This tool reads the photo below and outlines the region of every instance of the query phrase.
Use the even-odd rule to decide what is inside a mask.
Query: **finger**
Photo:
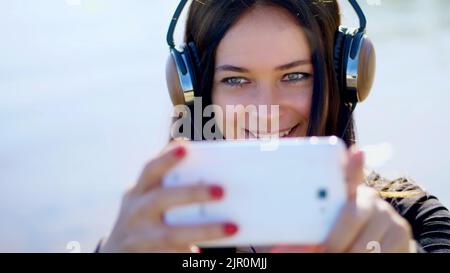
[[[222,187],[218,185],[203,185],[185,186],[166,188],[159,188],[150,192],[142,197],[140,201],[142,206],[147,210],[147,213],[153,216],[157,216],[157,219],[161,219],[161,215],[167,210],[172,207],[218,200],[222,198],[224,194],[224,191]]]
[[[339,253],[349,249],[351,245],[372,216],[375,209],[375,199],[377,196],[374,190],[365,186],[359,186],[357,193],[357,198],[352,201],[348,201],[341,211],[341,212],[333,228],[327,238],[324,244],[325,250],[326,252]]]
[[[238,226],[233,223],[213,223],[211,224],[207,224],[192,226],[168,226],[166,235],[166,239],[170,245],[178,246],[189,245],[212,240],[220,239],[235,235],[238,233]]]
[[[348,150],[348,160],[345,172],[347,185],[347,192],[349,200],[354,200],[356,196],[356,191],[358,187],[364,180],[364,155],[362,151],[357,149],[354,145]]]
[[[180,139],[173,139],[169,141],[169,144],[164,147],[161,152],[164,152],[174,148],[174,147],[179,146],[184,146],[188,145],[189,141],[188,140]]]
[[[276,245],[271,249],[271,253],[318,253],[323,252],[324,248],[323,246],[319,245]]]
[[[384,235],[380,242],[381,251],[384,253],[405,253],[410,252],[411,248],[411,244],[412,234],[411,228],[409,224],[405,219],[398,215],[398,216],[393,217],[393,221]]]
[[[122,248],[118,251],[126,253],[167,253],[190,252],[191,250],[188,245],[178,246],[171,246],[164,242],[165,241],[160,239],[163,238],[162,234],[164,234],[164,229],[160,228],[155,229],[144,229],[144,234],[138,231],[127,237],[122,243]]]
[[[197,246],[195,245],[191,245],[189,248],[191,253],[201,253],[201,249]]]
[[[370,219],[365,227],[358,237],[347,252],[354,253],[365,253],[371,250],[371,245],[376,244],[380,244],[383,237],[388,230],[390,221],[391,214],[389,204],[382,200],[378,200],[376,203],[376,206],[374,214]]]
[[[163,247],[152,247],[148,250],[145,248],[138,252],[143,253],[192,253],[192,251],[191,247],[187,246],[180,246],[176,247],[170,246],[167,246]],[[152,242],[145,242],[147,247],[152,245]]]
[[[187,246],[182,246],[184,247],[172,248],[166,249],[162,251],[159,251],[159,253],[192,253],[192,251],[191,247]]]
[[[160,185],[161,180],[168,170],[169,170],[182,160],[185,156],[187,152],[186,147],[179,145],[175,145],[168,148],[161,152],[157,157],[152,160],[145,166],[139,179],[134,189],[134,192],[139,193],[143,193],[148,191]]]

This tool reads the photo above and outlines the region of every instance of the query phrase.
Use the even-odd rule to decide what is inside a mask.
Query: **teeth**
[[[288,130],[283,132],[280,132],[280,137],[282,137],[286,136],[291,132],[292,128]]]
[[[273,138],[280,137],[282,136],[277,133],[274,134],[258,134],[257,137],[260,138]]]
[[[259,134],[255,132],[251,132],[249,131],[251,134],[257,138],[270,138],[283,137],[289,135],[289,134],[295,126],[288,130],[272,134],[259,133]]]

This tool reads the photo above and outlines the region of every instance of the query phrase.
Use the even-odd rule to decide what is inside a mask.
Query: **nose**
[[[257,87],[257,98],[256,100],[258,104],[257,106],[261,105],[262,106],[266,105],[269,109],[271,105],[279,105],[279,100],[280,100],[279,96],[280,92],[276,92],[278,91],[278,89],[277,85],[269,81],[261,81],[261,82]]]
[[[256,120],[258,124],[267,124],[267,130],[272,131],[278,131],[280,122],[283,115],[283,108],[281,102],[280,93],[276,84],[267,81],[259,84],[255,100],[257,112],[251,112],[250,119]],[[261,131],[265,131],[264,129]]]

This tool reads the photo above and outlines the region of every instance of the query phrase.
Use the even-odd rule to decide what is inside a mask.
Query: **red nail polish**
[[[231,223],[228,223],[224,224],[224,230],[225,234],[230,235],[235,234],[238,230],[238,229],[237,225]]]
[[[224,193],[223,188],[219,186],[212,186],[209,188],[209,192],[212,197],[216,199],[222,198]]]
[[[180,146],[181,147],[177,147],[174,151],[174,155],[179,158],[180,158],[184,157],[186,153],[186,149],[184,147]]]

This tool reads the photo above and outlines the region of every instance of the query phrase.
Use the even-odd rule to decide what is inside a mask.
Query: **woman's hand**
[[[348,185],[348,200],[327,239],[322,245],[310,247],[300,246],[290,246],[274,247],[273,252],[334,252],[332,253],[351,252],[361,253],[368,252],[415,252],[415,244],[412,238],[412,233],[411,228],[408,222],[394,210],[392,206],[380,198],[376,190],[363,185],[364,177],[363,167],[364,165],[364,153],[353,148],[348,151],[348,160],[345,169],[347,185]]]
[[[147,164],[142,173],[136,185],[125,193],[117,221],[110,235],[100,248],[100,252],[196,252],[195,242],[222,238],[236,233],[237,225],[230,223],[220,223],[190,226],[170,226],[164,223],[163,215],[166,210],[172,207],[200,202],[206,202],[220,199],[223,194],[222,188],[212,185],[201,185],[185,187],[161,188],[161,181],[166,172],[182,160],[187,150],[181,145],[174,148],[169,148]]]
[[[348,201],[341,213],[331,233],[323,246],[325,252],[355,252],[359,253],[379,250],[381,252],[412,252],[416,250],[410,246],[413,244],[411,227],[407,221],[395,211],[392,206],[379,197],[378,193],[373,189],[361,184],[364,180],[364,174],[363,169],[364,163],[363,152],[355,149],[350,149],[346,169],[348,189]]]

